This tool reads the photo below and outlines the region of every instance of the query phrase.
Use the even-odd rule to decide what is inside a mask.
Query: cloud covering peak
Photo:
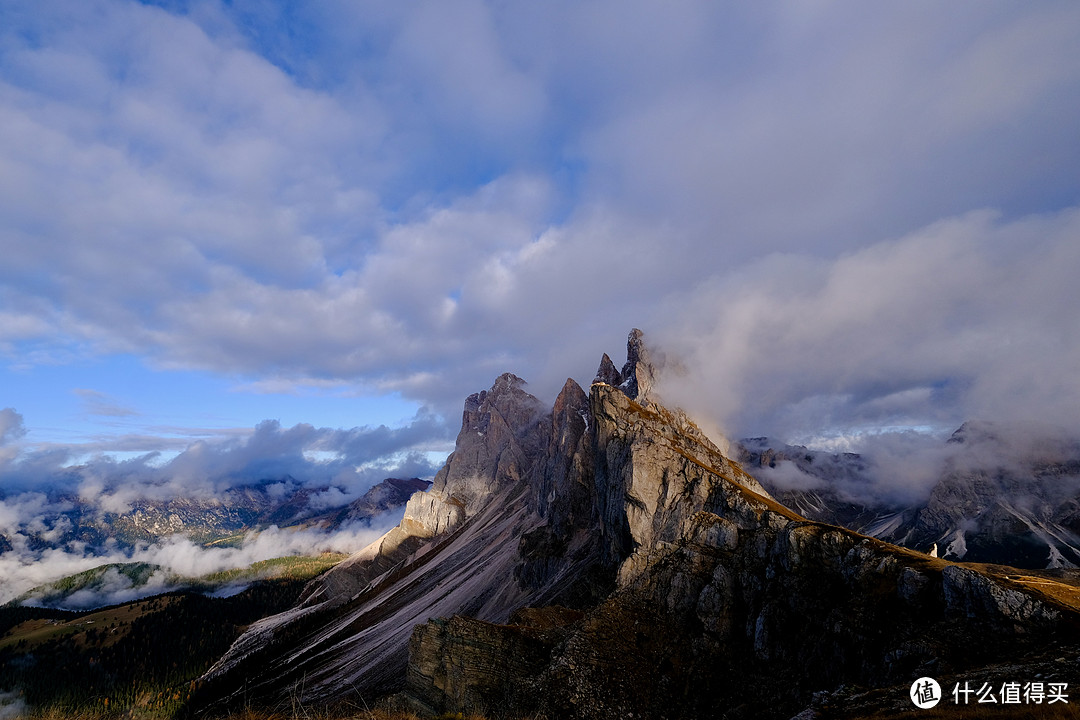
[[[743,273],[692,288],[675,302],[685,311],[679,321],[660,332],[664,343],[681,351],[690,376],[671,378],[665,390],[681,403],[711,408],[736,428],[768,425],[776,433],[804,441],[817,434],[862,428],[917,427],[954,428],[968,418],[1036,420],[1077,428],[1076,400],[1080,395],[1080,322],[1072,308],[1077,296],[1066,276],[1080,266],[1080,212],[1071,210],[1005,222],[996,213],[981,211],[934,224],[895,241],[879,243],[826,262],[806,256],[777,255],[758,261]]]

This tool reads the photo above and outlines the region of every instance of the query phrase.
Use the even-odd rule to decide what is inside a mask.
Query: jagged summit
[[[644,342],[644,333],[636,328],[629,333],[627,343],[627,360],[619,372],[608,355],[604,353],[594,381],[618,387],[631,399],[643,401],[649,400],[649,394],[655,382],[656,369],[652,363],[650,354]]]
[[[332,702],[349,697],[404,705],[424,715],[498,709],[502,714],[596,720],[629,717],[716,717],[719,710],[741,707],[742,717],[789,717],[841,686],[901,684],[903,701],[912,678],[940,670],[959,672],[996,659],[1021,660],[1052,637],[1074,643],[1080,615],[1030,584],[1000,579],[802,517],[776,501],[684,415],[648,396],[656,374],[638,330],[629,333],[626,364],[619,372],[606,354],[588,393],[570,379],[548,411],[514,375],[501,375],[490,390],[468,396],[456,445],[430,490],[412,495],[400,526],[308,586],[302,606],[255,624],[205,677],[198,708],[207,709],[247,702]]]
[[[599,382],[614,386],[618,386],[622,384],[623,380],[623,376],[615,366],[607,353],[604,353],[594,381],[594,383]]]
[[[977,420],[964,422],[960,427],[951,434],[947,441],[949,443],[962,444],[970,442],[1001,442],[1003,429],[993,422]]]

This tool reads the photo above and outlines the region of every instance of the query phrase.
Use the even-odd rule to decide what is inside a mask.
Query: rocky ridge
[[[570,379],[549,412],[524,390],[520,378],[503,374],[491,389],[467,398],[457,445],[429,491],[414,494],[399,527],[310,585],[300,607],[256,624],[207,675],[197,708],[218,708],[260,697],[263,702],[330,702],[357,695],[430,713],[471,711],[566,718],[665,717],[788,717],[804,709],[809,713],[842,687],[879,688],[910,681],[921,674],[966,672],[1008,657],[1020,661],[1054,643],[1076,653],[1080,620],[1065,584],[1052,588],[1015,576],[929,557],[838,527],[805,519],[776,501],[681,413],[664,408],[652,394],[653,371],[639,330],[629,334],[627,363],[618,371],[606,354],[588,394]]]

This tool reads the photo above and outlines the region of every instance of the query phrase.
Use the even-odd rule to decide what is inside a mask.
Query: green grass
[[[324,553],[318,556],[293,556],[276,558],[257,562],[246,568],[222,571],[201,577],[194,581],[199,584],[222,585],[243,580],[284,578],[289,579],[310,579],[333,567],[348,557],[348,555],[339,553]]]

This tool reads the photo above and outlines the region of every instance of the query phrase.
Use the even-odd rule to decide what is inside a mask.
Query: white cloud
[[[1071,369],[1080,363],[1080,323],[1074,311],[1076,294],[1065,277],[1080,270],[1080,212],[1074,210],[1005,223],[986,213],[976,213],[937,224],[893,242],[881,243],[830,262],[789,256],[768,259],[736,275],[721,275],[672,300],[659,314],[671,320],[658,335],[660,343],[681,356],[692,375],[671,379],[664,389],[675,400],[721,420],[729,429],[746,434],[820,432],[836,427],[909,424],[954,427],[969,417],[1032,419],[1075,426],[1080,387]]]
[[[773,467],[766,465],[755,471],[772,485],[782,490],[810,490],[824,486],[826,482],[821,479],[804,472],[794,463],[787,461],[780,461]]]
[[[3,299],[0,351],[19,364],[50,356],[126,351],[161,365],[246,374],[252,389],[283,382],[395,389],[454,418],[462,397],[507,369],[533,380],[537,395],[553,395],[568,374],[588,382],[600,351],[616,351],[628,327],[638,324],[681,354],[701,385],[700,412],[753,432],[812,433],[829,424],[952,423],[968,414],[1043,413],[1069,423],[1076,324],[1064,309],[1075,299],[1074,205],[1079,187],[1080,8],[1066,1],[1002,8],[975,3],[868,6],[859,3],[775,4],[560,2],[507,7],[473,0],[393,6],[332,2],[294,10],[242,8],[210,1],[177,13],[124,1],[12,3],[0,40],[0,210]]]
[[[164,592],[176,586],[175,577],[194,578],[225,570],[244,568],[262,560],[295,555],[313,555],[322,552],[353,553],[371,543],[399,521],[400,517],[392,516],[373,526],[360,524],[330,532],[312,529],[300,530],[284,530],[274,527],[247,536],[239,547],[203,547],[182,536],[173,536],[128,552],[86,555],[61,548],[34,551],[24,546],[0,555],[0,574],[6,579],[0,593],[0,603],[5,603],[36,587],[106,564],[142,562],[160,566],[162,570],[154,572],[144,586],[134,587],[130,579],[114,569],[106,570],[100,583],[74,594],[64,602],[65,607],[84,608],[123,602]]]
[[[16,441],[26,433],[23,423],[23,416],[11,408],[2,408],[0,412],[0,473],[19,454],[20,448]]]
[[[469,134],[479,133],[503,140],[521,131],[521,125],[530,130],[542,120],[546,100],[538,78],[515,66],[505,37],[500,35],[497,12],[490,4],[476,0],[461,0],[453,2],[423,2],[408,9],[388,52],[387,62],[419,89],[421,108],[436,124],[460,125]]]

